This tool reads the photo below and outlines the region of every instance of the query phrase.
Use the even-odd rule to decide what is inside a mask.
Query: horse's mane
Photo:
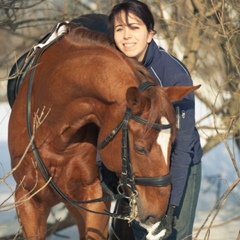
[[[109,37],[106,35],[102,33],[94,31],[84,27],[76,25],[75,23],[61,23],[59,26],[59,28],[64,25],[65,25],[66,29],[65,40],[72,44],[80,45],[82,44],[95,45],[99,45],[111,46],[113,45]]]
[[[61,23],[67,26],[67,30],[67,34],[66,32],[65,40],[72,44],[80,46],[83,45],[98,46],[100,45],[107,48],[116,53],[116,56],[123,58],[132,68],[135,74],[136,79],[139,81],[139,85],[144,82],[149,81],[157,84],[152,76],[146,68],[140,63],[136,59],[126,57],[124,54],[117,50],[115,45],[111,41],[107,35],[94,31],[88,29],[83,27],[80,27],[73,23]],[[165,93],[162,87],[158,86],[159,87],[150,87],[142,93],[150,100],[150,107],[151,105],[147,127],[148,129],[154,122],[159,122],[162,116],[166,116],[169,121],[173,124],[175,124],[174,110],[171,104],[166,99]]]

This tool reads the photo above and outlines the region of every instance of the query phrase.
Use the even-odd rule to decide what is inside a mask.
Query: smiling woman
[[[160,229],[167,229],[164,238],[171,239],[191,239],[193,225],[200,187],[201,179],[201,162],[202,152],[199,135],[195,125],[195,112],[194,95],[190,94],[182,101],[175,104],[175,108],[179,113],[178,118],[180,122],[176,141],[174,145],[171,153],[166,150],[169,137],[169,133],[162,131],[158,138],[158,143],[160,144],[162,153],[165,159],[171,154],[171,172],[173,176],[172,188],[168,211],[166,218],[161,222]],[[126,0],[115,6],[114,6],[109,16],[109,34],[116,47],[128,57],[134,58],[146,67],[159,85],[164,87],[177,86],[192,86],[192,79],[185,65],[165,51],[163,48],[157,46],[153,39],[154,33],[154,20],[151,12],[146,4],[137,0]],[[146,231],[133,221],[132,225],[136,240],[142,240],[147,233]],[[178,219],[173,230],[174,211]],[[188,182],[194,184],[188,187]],[[147,151],[141,149],[142,154]]]

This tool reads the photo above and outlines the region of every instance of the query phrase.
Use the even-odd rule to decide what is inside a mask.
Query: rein
[[[75,201],[66,196],[58,186],[50,174],[38,151],[35,141],[33,140],[31,144],[33,152],[39,168],[46,182],[49,182],[50,187],[63,199],[70,204],[76,207],[96,214],[107,215],[111,217],[125,220],[129,220],[129,217],[124,216],[115,214],[116,213],[104,212],[105,213],[100,212],[92,211],[81,206],[80,205],[99,202],[104,201],[111,201],[123,198],[130,198],[131,204],[136,207],[136,199],[137,193],[135,185],[139,185],[159,187],[163,187],[167,186],[171,184],[171,174],[162,177],[150,178],[134,178],[132,167],[129,144],[128,127],[128,123],[130,119],[131,119],[144,125],[148,124],[146,120],[139,117],[131,114],[131,110],[127,108],[124,118],[122,121],[109,135],[98,147],[98,151],[102,149],[114,138],[122,127],[123,132],[122,143],[122,176],[119,187],[123,186],[124,190],[124,194],[119,192],[119,194],[114,194],[101,198],[91,200],[87,201]],[[36,67],[42,55],[56,40],[41,49],[39,55],[34,59],[32,72],[31,72],[29,85],[28,89],[27,100],[27,120],[28,134],[31,140],[33,134],[32,130],[32,126],[31,115],[32,117],[31,106],[32,106],[31,101],[34,78],[36,70]],[[159,131],[171,128],[170,124],[166,125],[162,125],[154,123],[151,127]],[[146,82],[139,86],[140,93],[149,87],[154,86],[154,83]],[[127,187],[131,187],[132,191],[132,195],[128,197],[127,191]],[[130,219],[134,219],[135,216],[130,216]]]

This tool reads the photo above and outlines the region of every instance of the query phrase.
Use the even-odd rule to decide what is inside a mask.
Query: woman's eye
[[[149,153],[149,152],[145,147],[137,145],[134,145],[134,147],[135,151],[136,151],[140,154],[144,155],[148,155]]]
[[[131,26],[132,31],[133,30],[136,30],[140,28],[136,26]]]
[[[116,32],[118,32],[122,31],[122,28],[118,28],[117,27]]]

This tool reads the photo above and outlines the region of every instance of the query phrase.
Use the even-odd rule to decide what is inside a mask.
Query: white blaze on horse
[[[51,208],[58,203],[63,202],[75,220],[79,230],[80,239],[108,239],[109,217],[110,199],[127,197],[129,201],[129,216],[125,217],[130,221],[135,219],[148,228],[158,225],[167,210],[171,190],[170,159],[171,146],[176,136],[176,125],[174,109],[172,103],[180,100],[199,87],[180,87],[164,88],[157,86],[146,69],[134,60],[128,59],[111,45],[106,35],[65,23],[67,33],[49,45],[38,50],[31,67],[13,105],[9,126],[9,147],[13,169],[18,165],[33,135],[34,139],[24,158],[13,174],[17,184],[16,191],[16,205],[18,214],[22,227],[24,238],[35,239],[46,239],[46,224]],[[119,187],[121,193],[109,197],[102,189],[99,176],[99,169],[96,165],[96,158],[98,148],[103,164],[119,178]],[[35,133],[34,122],[44,108],[48,114]]]

